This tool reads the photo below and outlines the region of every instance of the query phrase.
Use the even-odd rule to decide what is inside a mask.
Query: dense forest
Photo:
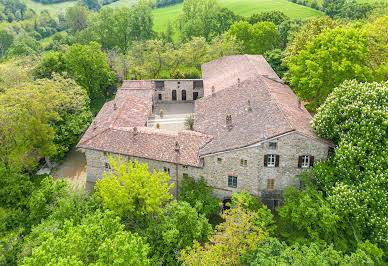
[[[291,19],[279,11],[260,12],[244,18],[225,8],[221,8],[216,0],[184,0],[182,14],[162,32],[154,32],[153,1],[141,0],[133,7],[105,8],[96,0],[80,0],[77,4],[56,15],[47,11],[35,12],[19,0],[0,0],[0,265],[82,265],[91,264],[156,265],[385,265],[388,261],[388,200],[387,196],[388,178],[388,26],[387,3],[363,4],[346,1],[323,0],[319,6],[326,16],[303,20]],[[172,199],[172,186],[165,185],[170,178],[166,173],[149,173],[146,166],[111,157],[112,173],[97,183],[94,192],[76,190],[63,180],[54,181],[52,176],[35,174],[45,164],[60,163],[88,127],[103,104],[114,96],[123,79],[184,78],[201,78],[200,64],[230,54],[262,54],[280,77],[285,80],[314,116],[312,124],[318,135],[333,142],[335,146],[327,161],[315,164],[312,170],[299,176],[303,189],[291,187],[284,191],[284,204],[273,213],[257,199],[244,192],[234,194],[229,209],[221,211],[220,204],[204,181],[186,177],[180,188],[179,200]],[[175,1],[157,1],[156,5],[166,5]]]

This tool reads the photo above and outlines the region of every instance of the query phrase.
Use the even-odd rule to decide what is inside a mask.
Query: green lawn
[[[266,11],[278,10],[283,12],[291,18],[297,18],[304,19],[312,17],[322,16],[322,12],[311,8],[295,4],[286,0],[219,0],[221,7],[226,7],[230,9],[239,15],[248,16],[254,13],[258,13]],[[154,14],[155,28],[156,31],[161,31],[165,30],[167,25],[169,21],[173,22],[178,17],[181,12],[183,4],[176,5],[154,10]]]
[[[46,5],[30,0],[24,0],[24,1],[28,7],[33,9],[34,11],[39,13],[41,11],[47,9],[52,14],[64,13],[67,7],[73,6],[76,2],[77,1],[71,1],[55,4],[50,4]]]

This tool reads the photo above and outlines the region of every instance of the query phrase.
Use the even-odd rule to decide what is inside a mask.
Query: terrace
[[[194,102],[183,102],[181,103],[160,103],[155,106],[151,118],[150,116],[146,126],[156,128],[159,124],[160,130],[176,131],[180,131],[186,129],[184,125],[185,120],[187,116],[194,113]],[[163,115],[161,116],[160,110],[163,110]]]

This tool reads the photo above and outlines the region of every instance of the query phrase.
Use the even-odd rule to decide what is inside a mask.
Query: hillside
[[[219,0],[221,7],[225,7],[235,12],[236,14],[244,16],[248,16],[254,13],[258,13],[266,11],[278,10],[283,12],[291,18],[297,18],[304,19],[312,17],[322,16],[322,12],[311,8],[295,4],[286,0]],[[179,15],[182,9],[183,4],[179,4],[177,5],[171,6],[154,10],[155,28],[156,31],[164,31],[169,21],[174,21]]]

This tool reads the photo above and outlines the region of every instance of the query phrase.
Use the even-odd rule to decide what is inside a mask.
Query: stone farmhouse
[[[147,163],[150,171],[154,170],[167,172],[175,184],[174,192],[176,196],[181,181],[185,175],[197,178],[204,177],[210,187],[214,187],[214,192],[221,200],[228,201],[232,192],[247,189],[252,195],[257,196],[271,209],[281,204],[283,190],[290,185],[299,186],[299,181],[295,176],[312,166],[315,162],[326,159],[331,145],[328,141],[318,138],[310,126],[311,116],[288,86],[280,79],[261,55],[233,55],[214,60],[202,66],[203,79],[124,81],[114,100],[106,103],[80,141],[77,147],[85,150],[87,162],[87,188],[91,188],[110,168],[108,154],[119,155],[126,160],[135,160],[141,163]],[[188,114],[194,114],[194,130],[185,130],[184,121]]]

